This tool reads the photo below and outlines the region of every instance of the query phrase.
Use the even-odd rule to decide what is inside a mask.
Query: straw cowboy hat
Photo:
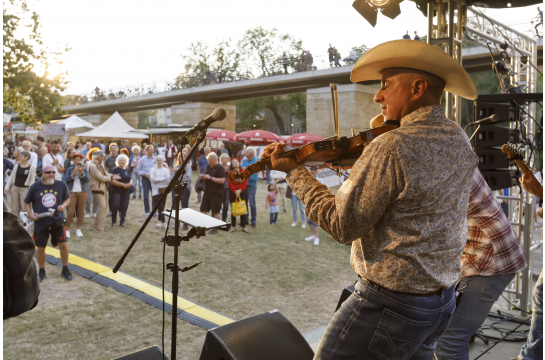
[[[411,40],[392,40],[378,45],[367,51],[357,62],[353,68],[351,74],[351,82],[358,82],[372,80],[382,80],[381,72],[386,69],[391,68],[407,68],[414,69],[430,73],[440,78],[446,82],[444,90],[470,100],[475,100],[478,96],[478,92],[476,87],[469,75],[457,61],[435,45],[431,45],[423,42]]]

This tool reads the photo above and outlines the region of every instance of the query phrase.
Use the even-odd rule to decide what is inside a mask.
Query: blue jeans
[[[523,345],[522,349],[517,359],[525,360],[534,359],[543,359],[543,268],[535,285],[533,297],[533,308],[530,329],[527,340],[527,343]]]
[[[246,192],[248,200],[247,201],[247,208],[250,209],[251,215],[251,224],[255,224],[256,223],[257,211],[255,198],[256,194],[257,187],[256,186],[248,185],[246,188]],[[246,218],[246,222],[248,225],[249,221],[249,216],[247,213]],[[248,204],[249,202],[249,206],[248,208]]]
[[[468,349],[469,341],[483,323],[495,301],[500,297],[503,291],[515,276],[515,274],[506,274],[508,275],[484,276],[472,276],[461,278],[460,289],[467,283],[467,287],[463,290],[463,297],[457,309],[449,326],[442,334],[437,343],[435,354],[438,360],[449,359],[457,360],[458,359],[469,360]]]
[[[222,221],[226,222],[227,221],[228,211],[230,207],[229,194],[230,196],[230,190],[229,188],[225,188],[224,191],[224,200],[222,214]]]
[[[125,218],[129,204],[130,197],[130,193],[122,194],[114,192],[112,194],[112,224],[116,224],[117,217],[117,213],[119,212],[120,220],[120,225],[123,225],[125,222]]]
[[[144,194],[143,198],[144,198],[143,202],[144,202],[145,213],[150,213],[149,196],[150,193],[152,189],[151,188],[151,184],[150,180],[142,176],[142,182]],[[154,202],[152,198],[152,207],[154,206]]]
[[[136,190],[138,184],[138,194],[139,198],[142,198],[142,176],[136,174],[136,172],[135,170],[132,174],[133,185],[135,189]],[[135,199],[136,197],[136,193],[137,192],[135,191],[132,198]]]
[[[266,166],[265,174],[266,176],[265,177],[267,182],[272,183],[272,179],[270,175],[271,174],[271,170],[267,167]]]
[[[278,212],[274,212],[276,213],[270,213],[270,224],[273,224],[277,222],[278,214]]]
[[[190,187],[186,187],[183,192],[181,198],[180,203],[181,201],[181,209],[188,208],[189,206],[189,200],[190,194],[191,192]],[[172,199],[172,203],[174,203],[174,200],[175,194],[173,189],[171,192]]]
[[[91,204],[92,202],[92,206],[93,214],[95,214],[96,216],[98,209],[98,203],[95,197],[92,193],[90,189],[88,189],[88,195],[85,206],[85,210],[86,214],[91,214]]]
[[[297,204],[299,204],[301,218],[303,223],[307,222],[306,221],[305,210],[306,206],[302,204],[302,202],[298,196],[294,194],[292,194],[291,200],[292,204],[293,218],[295,223],[297,223]]]
[[[358,279],[355,285],[355,291],[341,306],[334,315],[324,334],[316,352],[314,360],[336,359],[415,359],[424,360],[433,358],[436,342],[440,335],[448,326],[455,308],[454,286],[442,291],[440,295],[426,296],[416,296],[392,291],[364,279]]]

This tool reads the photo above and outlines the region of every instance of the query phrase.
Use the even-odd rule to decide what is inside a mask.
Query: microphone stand
[[[173,273],[172,282],[172,315],[171,346],[171,360],[176,360],[177,315],[179,272],[185,272],[199,265],[198,263],[182,268],[179,267],[178,260],[179,247],[182,241],[188,241],[193,237],[205,236],[205,228],[201,227],[196,228],[194,227],[184,236],[179,236],[179,210],[181,195],[187,186],[186,182],[182,183],[178,180],[186,173],[185,169],[187,164],[198,147],[205,139],[207,127],[199,130],[199,134],[196,141],[185,160],[182,163],[180,167],[175,173],[173,178],[165,189],[161,197],[123,255],[114,267],[113,272],[116,273],[122,265],[125,259],[158,209],[161,202],[165,201],[168,195],[173,190],[175,194],[173,208],[170,210],[175,212],[174,235],[166,235],[162,240],[169,246],[174,247],[174,258],[173,263],[168,263],[166,268]],[[182,147],[189,142],[186,136],[182,140]],[[168,226],[166,231],[168,232]]]

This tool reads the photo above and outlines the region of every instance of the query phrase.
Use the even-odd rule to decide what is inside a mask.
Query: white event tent
[[[79,132],[95,128],[92,124],[79,117],[75,115],[73,115],[63,120],[56,123],[55,125],[64,125],[64,143],[66,143],[70,136],[74,136],[78,132]]]
[[[132,132],[127,132],[134,129],[122,118],[120,114],[116,111],[109,119],[99,126],[89,131],[75,134],[78,136],[90,138],[98,138],[141,139],[147,139],[148,136],[140,133]]]

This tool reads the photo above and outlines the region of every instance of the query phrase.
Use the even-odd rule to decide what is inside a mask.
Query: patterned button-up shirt
[[[486,183],[480,171],[475,170],[467,215],[468,235],[462,258],[462,277],[477,275],[485,276],[511,274],[519,272],[526,267],[526,261],[522,245],[490,188]]]
[[[352,242],[351,265],[358,275],[391,290],[409,293],[425,293],[452,286],[460,276],[462,252],[467,238],[467,212],[473,173],[478,163],[478,158],[472,150],[466,135],[458,125],[446,118],[440,104],[419,109],[402,118],[400,128],[381,135],[365,148],[361,156],[354,165],[350,175],[334,196],[326,186],[321,184],[300,164],[288,174],[287,181],[306,206],[306,216],[318,225],[338,242],[343,244]]]

